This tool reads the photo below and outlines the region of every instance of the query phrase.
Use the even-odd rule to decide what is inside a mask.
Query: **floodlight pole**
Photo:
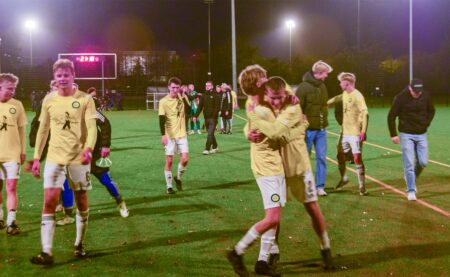
[[[290,27],[289,30],[289,66],[292,67],[292,27]]]
[[[409,80],[411,81],[413,78],[413,0],[409,0]]]
[[[236,54],[236,40],[235,21],[235,1],[231,0],[231,5],[232,33],[232,83],[233,89],[236,93],[237,91],[237,83]]]
[[[357,0],[357,50],[359,53],[360,49],[361,34],[360,29],[360,0]]]
[[[101,60],[102,68],[102,97],[104,100],[105,95],[104,80],[104,58],[103,56]]]
[[[0,74],[2,72],[1,67],[2,52],[1,49],[2,38],[0,36]]]
[[[34,67],[33,66],[33,48],[32,44],[33,46],[32,39],[32,28],[29,28],[29,33],[30,49],[30,68]]]
[[[210,79],[212,74],[211,69],[211,31],[210,16],[210,12],[211,4],[215,3],[214,2],[214,0],[204,0],[204,3],[208,5],[208,76]]]

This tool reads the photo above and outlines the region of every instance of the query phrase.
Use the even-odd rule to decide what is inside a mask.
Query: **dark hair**
[[[265,84],[265,88],[269,88],[275,91],[278,91],[286,89],[286,81],[281,77],[277,76],[273,76],[272,78],[271,76]]]
[[[90,87],[89,89],[88,87],[87,93],[90,94],[95,91],[96,91],[96,88],[94,87]]]

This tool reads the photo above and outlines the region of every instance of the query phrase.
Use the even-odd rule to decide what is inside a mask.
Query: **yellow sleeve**
[[[41,109],[41,112],[39,120],[39,127],[38,131],[36,135],[36,139],[34,155],[34,159],[40,160],[43,151],[47,142],[48,137],[50,128],[50,118],[47,111],[45,99]]]
[[[25,154],[26,152],[25,133],[25,127],[23,126],[19,127],[18,127],[20,143],[21,147],[21,154]]]
[[[96,143],[97,137],[97,127],[96,123],[97,117],[97,113],[95,108],[95,104],[93,98],[89,96],[87,100],[86,111],[85,116],[84,118],[87,130],[87,135],[86,139],[85,148],[89,147],[92,149],[94,149]]]
[[[248,112],[247,115],[252,124],[252,129],[257,129],[267,137],[272,140],[280,140],[282,137],[289,136],[289,127],[284,124],[280,121],[269,122],[264,120],[258,116],[256,112],[252,111],[253,112]]]
[[[25,154],[26,152],[26,143],[25,126],[28,122],[23,105],[20,102],[20,115],[18,123],[18,127],[20,143],[21,147],[21,154]]]
[[[327,101],[327,105],[333,104],[335,103],[342,102],[342,99],[343,95],[341,94],[339,95],[338,95],[332,98]]]
[[[303,122],[304,121],[302,111],[300,105],[296,104],[298,105],[290,105],[282,110],[280,114],[277,118],[277,121],[279,121],[285,125],[289,128],[291,128]]]
[[[26,116],[25,110],[22,103],[20,101],[19,105],[20,115],[18,121],[18,126],[21,127],[22,127],[28,123],[28,120]]]
[[[368,110],[367,106],[363,97],[360,97],[359,102],[358,100],[358,105],[360,109],[360,119],[362,123],[361,133],[362,132],[367,133],[368,123]]]
[[[249,129],[249,125],[250,124],[246,123],[243,129],[243,133],[244,133],[246,140],[247,138],[250,130]]]
[[[94,149],[96,143],[97,137],[97,132],[96,119],[90,118],[85,118],[85,121],[87,129],[87,136],[86,140],[85,149],[89,147],[89,148]]]
[[[158,111],[158,115],[165,115],[165,111],[164,106],[165,101],[163,98],[159,103]]]

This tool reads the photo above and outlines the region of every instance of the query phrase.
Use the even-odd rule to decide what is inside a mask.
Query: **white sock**
[[[13,222],[14,221],[16,220],[16,211],[14,210],[10,210],[9,212],[8,210],[7,221],[7,226],[10,226]]]
[[[330,247],[330,240],[328,236],[327,231],[324,231],[322,234],[321,239],[321,243],[320,247],[322,250],[325,249],[329,249]]]
[[[258,261],[262,260],[267,262],[268,260],[271,248],[275,240],[276,232],[277,228],[272,228],[267,231],[261,236],[260,249],[258,260]]]
[[[260,235],[261,234],[257,232],[255,228],[255,225],[253,225],[248,231],[245,235],[235,246],[235,250],[238,255],[242,255],[251,243],[253,243]]]
[[[180,162],[178,165],[177,175],[177,179],[179,179],[180,180],[183,173],[184,173],[185,169],[185,166],[184,168]]]
[[[84,241],[86,234],[88,222],[89,212],[89,210],[81,212],[77,209],[76,220],[76,235],[75,246],[77,246]]]
[[[52,250],[53,240],[56,224],[55,219],[55,215],[53,214],[43,214],[42,216],[41,229],[41,234],[42,252],[52,255]]]
[[[348,176],[345,174],[344,174],[341,179],[342,179],[343,182],[348,182],[349,180]]]
[[[271,248],[270,249],[269,253],[272,254],[279,254],[279,247],[276,241],[273,242],[275,243],[273,243]]]
[[[363,165],[357,165],[358,179],[359,187],[364,187],[365,183],[365,174]]]
[[[165,175],[166,185],[167,188],[172,188],[172,172],[170,171],[164,171]]]

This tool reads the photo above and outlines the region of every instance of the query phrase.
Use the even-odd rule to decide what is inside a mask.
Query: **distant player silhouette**
[[[70,120],[70,114],[67,112],[65,112],[66,116],[65,117],[65,124],[64,124],[62,129],[65,130],[67,127],[70,130],[71,129],[70,124],[71,123]]]

